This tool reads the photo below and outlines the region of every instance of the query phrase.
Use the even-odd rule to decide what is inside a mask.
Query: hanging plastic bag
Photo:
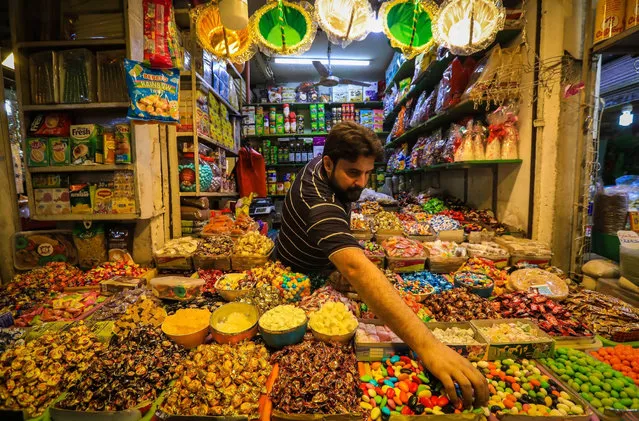
[[[471,76],[466,89],[461,99],[462,101],[469,100],[479,100],[483,98],[485,93],[493,86],[496,76],[501,64],[501,49],[499,45],[497,45],[491,49],[489,53],[478,62]]]
[[[162,123],[179,123],[178,99],[179,91],[179,81],[180,77],[178,69],[152,69],[142,63],[132,60],[124,59],[127,85],[130,101],[127,117],[134,120],[150,121]]]
[[[406,112],[406,107],[401,107],[395,122],[391,131],[391,138],[396,138],[400,136],[405,132],[404,119]]]
[[[486,129],[484,125],[479,121],[475,121],[473,125],[472,134],[472,147],[474,160],[485,160],[485,151]]]
[[[475,160],[473,149],[473,139],[472,141],[473,133],[473,122],[472,120],[461,130],[462,136],[460,145],[455,152],[455,162],[462,162],[471,161]]]
[[[171,36],[178,36],[171,28],[171,24],[174,19],[171,0],[144,0],[143,4],[144,20],[144,62],[153,68],[166,68],[177,67],[177,63],[173,61],[177,46],[176,40]],[[172,58],[171,50],[174,54]]]

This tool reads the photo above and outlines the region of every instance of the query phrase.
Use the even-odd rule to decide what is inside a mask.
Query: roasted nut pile
[[[259,396],[266,392],[265,384],[272,369],[267,359],[268,353],[265,347],[251,342],[245,342],[237,345],[200,345],[187,356],[175,369],[178,378],[175,383],[168,391],[161,409],[169,415],[198,415],[202,416],[237,415],[257,416]]]
[[[160,327],[166,316],[166,311],[157,305],[155,301],[150,298],[146,298],[133,305],[129,306],[126,311],[122,316],[115,324],[113,328],[113,334],[123,337],[126,337],[132,329],[143,326]]]
[[[234,243],[231,237],[226,235],[217,235],[215,236],[205,237],[199,245],[197,251],[199,253],[206,255],[215,256],[230,255],[234,247]]]
[[[93,356],[105,348],[88,329],[84,324],[80,323],[64,331],[44,335],[27,343],[10,348],[0,356],[0,407],[4,409],[17,410],[25,410],[30,418],[39,416],[58,396],[93,368]]]
[[[102,306],[97,309],[90,317],[90,321],[93,322],[108,320],[115,320],[125,313],[129,306],[136,303],[141,299],[146,298],[147,295],[150,295],[150,291],[143,288],[131,290],[124,290],[119,292],[113,296]]]
[[[489,301],[474,294],[467,292],[465,289],[456,288],[437,294],[427,295],[422,304],[431,311],[436,320],[442,322],[450,322],[467,321],[477,319],[499,319],[500,315],[495,311]]]
[[[279,363],[279,373],[271,393],[273,408],[288,414],[335,414],[360,413],[356,390],[358,386],[357,369],[357,362],[351,347],[334,343],[327,343],[315,341],[308,338],[303,343],[286,347],[282,350],[274,353],[270,360],[272,364]]]
[[[496,297],[493,301],[496,310],[505,318],[523,318],[536,320],[540,328],[550,335],[555,336],[592,336],[592,333],[562,305],[540,294],[534,293],[517,292]]]
[[[55,406],[60,408],[81,411],[118,411],[135,408],[146,402],[153,402],[175,377],[175,363],[182,360],[186,355],[186,351],[166,337],[159,328],[144,327],[132,330],[127,338],[117,337],[113,338],[110,346],[95,353],[90,366],[75,385],[70,388],[65,398]]]
[[[239,238],[235,246],[234,255],[241,256],[266,256],[272,249],[274,245],[273,241],[269,238],[257,232],[250,232]]]

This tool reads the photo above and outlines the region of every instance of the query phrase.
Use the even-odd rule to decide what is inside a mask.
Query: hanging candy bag
[[[134,120],[151,121],[163,123],[179,123],[179,118],[178,102],[180,74],[178,69],[152,69],[141,63],[133,60],[125,59],[126,78],[130,101],[127,117]]]

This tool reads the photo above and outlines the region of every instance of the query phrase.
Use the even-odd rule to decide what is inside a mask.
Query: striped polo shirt
[[[328,177],[323,166],[322,157],[318,156],[310,161],[298,174],[287,194],[284,203],[282,217],[282,223],[277,242],[277,254],[279,259],[294,270],[303,272],[328,270],[332,267],[329,257],[334,253],[342,249],[350,247],[359,247],[359,243],[350,232],[350,204],[342,203],[333,192],[328,182]]]

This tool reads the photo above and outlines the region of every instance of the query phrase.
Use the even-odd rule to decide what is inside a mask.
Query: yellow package
[[[626,6],[623,0],[599,0],[597,5],[595,23],[594,44],[612,37],[620,33],[624,30],[624,19]]]

